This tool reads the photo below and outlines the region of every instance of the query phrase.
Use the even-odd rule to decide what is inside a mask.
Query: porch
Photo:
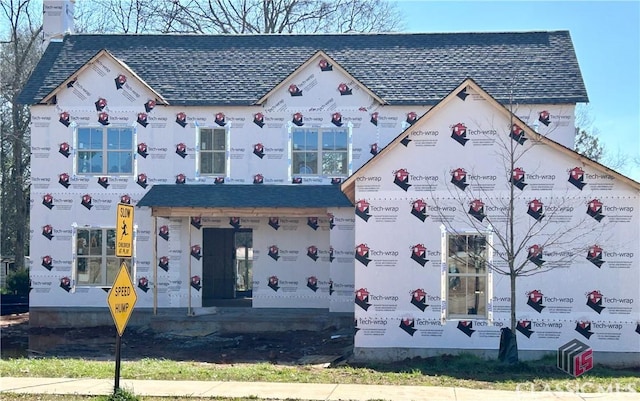
[[[327,309],[291,308],[250,308],[250,299],[240,299],[236,300],[219,300],[219,306],[200,308],[160,308],[155,315],[152,308],[134,308],[126,329],[139,330],[150,329],[157,332],[178,333],[196,335],[201,333],[233,334],[271,332],[287,332],[299,330],[319,331],[331,328],[340,329],[349,329],[354,327],[353,313],[331,312]],[[29,323],[31,328],[45,327],[54,328],[113,326],[114,323],[106,303],[104,308],[67,307],[63,308],[31,307]]]

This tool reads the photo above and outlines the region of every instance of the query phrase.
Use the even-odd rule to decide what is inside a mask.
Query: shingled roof
[[[222,185],[155,185],[138,201],[137,206],[163,207],[214,208],[317,208],[340,207],[352,207],[351,203],[337,185],[231,185],[226,184]]]
[[[434,105],[466,77],[472,77],[498,101],[507,103],[511,89],[516,103],[576,103],[589,101],[569,33],[565,31],[545,32],[402,34],[239,35],[67,35],[62,42],[51,42],[18,99],[21,104],[37,104],[101,50],[105,49],[125,63],[172,105],[251,105],[284,80],[320,49],[359,81],[390,105]]]

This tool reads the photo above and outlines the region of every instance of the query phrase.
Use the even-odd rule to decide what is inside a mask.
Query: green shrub
[[[7,274],[6,283],[7,293],[17,295],[28,295],[30,287],[29,270],[24,268],[16,271],[11,272]]]
[[[109,395],[106,399],[105,397],[105,401],[140,401],[140,399],[135,395],[133,393],[123,389],[119,388],[113,393],[115,394]]]

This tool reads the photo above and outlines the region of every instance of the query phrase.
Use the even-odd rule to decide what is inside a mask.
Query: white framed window
[[[492,319],[491,309],[492,281],[490,266],[492,254],[491,249],[491,236],[485,233],[475,232],[445,232],[443,240],[443,297],[446,307],[445,319]]]
[[[227,157],[229,140],[228,135],[228,130],[225,128],[206,128],[198,128],[197,135],[198,150],[197,153],[197,168],[199,175],[226,176],[228,173]]]
[[[134,175],[134,155],[135,131],[134,127],[118,126],[106,126],[102,127],[76,127],[75,144],[75,172],[80,175]]]
[[[293,175],[312,176],[348,176],[349,172],[351,159],[350,148],[350,126],[340,127],[299,127],[291,128],[291,166]]]
[[[115,257],[115,245],[116,235],[115,228],[79,227],[75,229],[74,241],[75,247],[74,279],[77,286],[89,286],[108,287],[112,285],[118,272],[123,258]],[[131,274],[131,264],[128,264]]]

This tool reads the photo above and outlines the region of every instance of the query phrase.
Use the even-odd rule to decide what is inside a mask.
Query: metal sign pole
[[[118,393],[119,387],[120,374],[121,360],[121,335],[118,333],[116,333],[116,344],[115,367],[115,375],[114,394]]]
[[[115,375],[114,394],[118,393],[119,387],[121,356],[121,338],[128,322],[137,299],[136,291],[129,273],[126,260],[122,260],[121,266],[107,297],[107,303],[117,329],[115,365]],[[130,263],[135,266],[134,252],[135,244],[134,239],[136,228],[134,224],[134,207],[129,204],[120,203],[117,205],[116,228],[116,257],[123,258],[130,258]]]

